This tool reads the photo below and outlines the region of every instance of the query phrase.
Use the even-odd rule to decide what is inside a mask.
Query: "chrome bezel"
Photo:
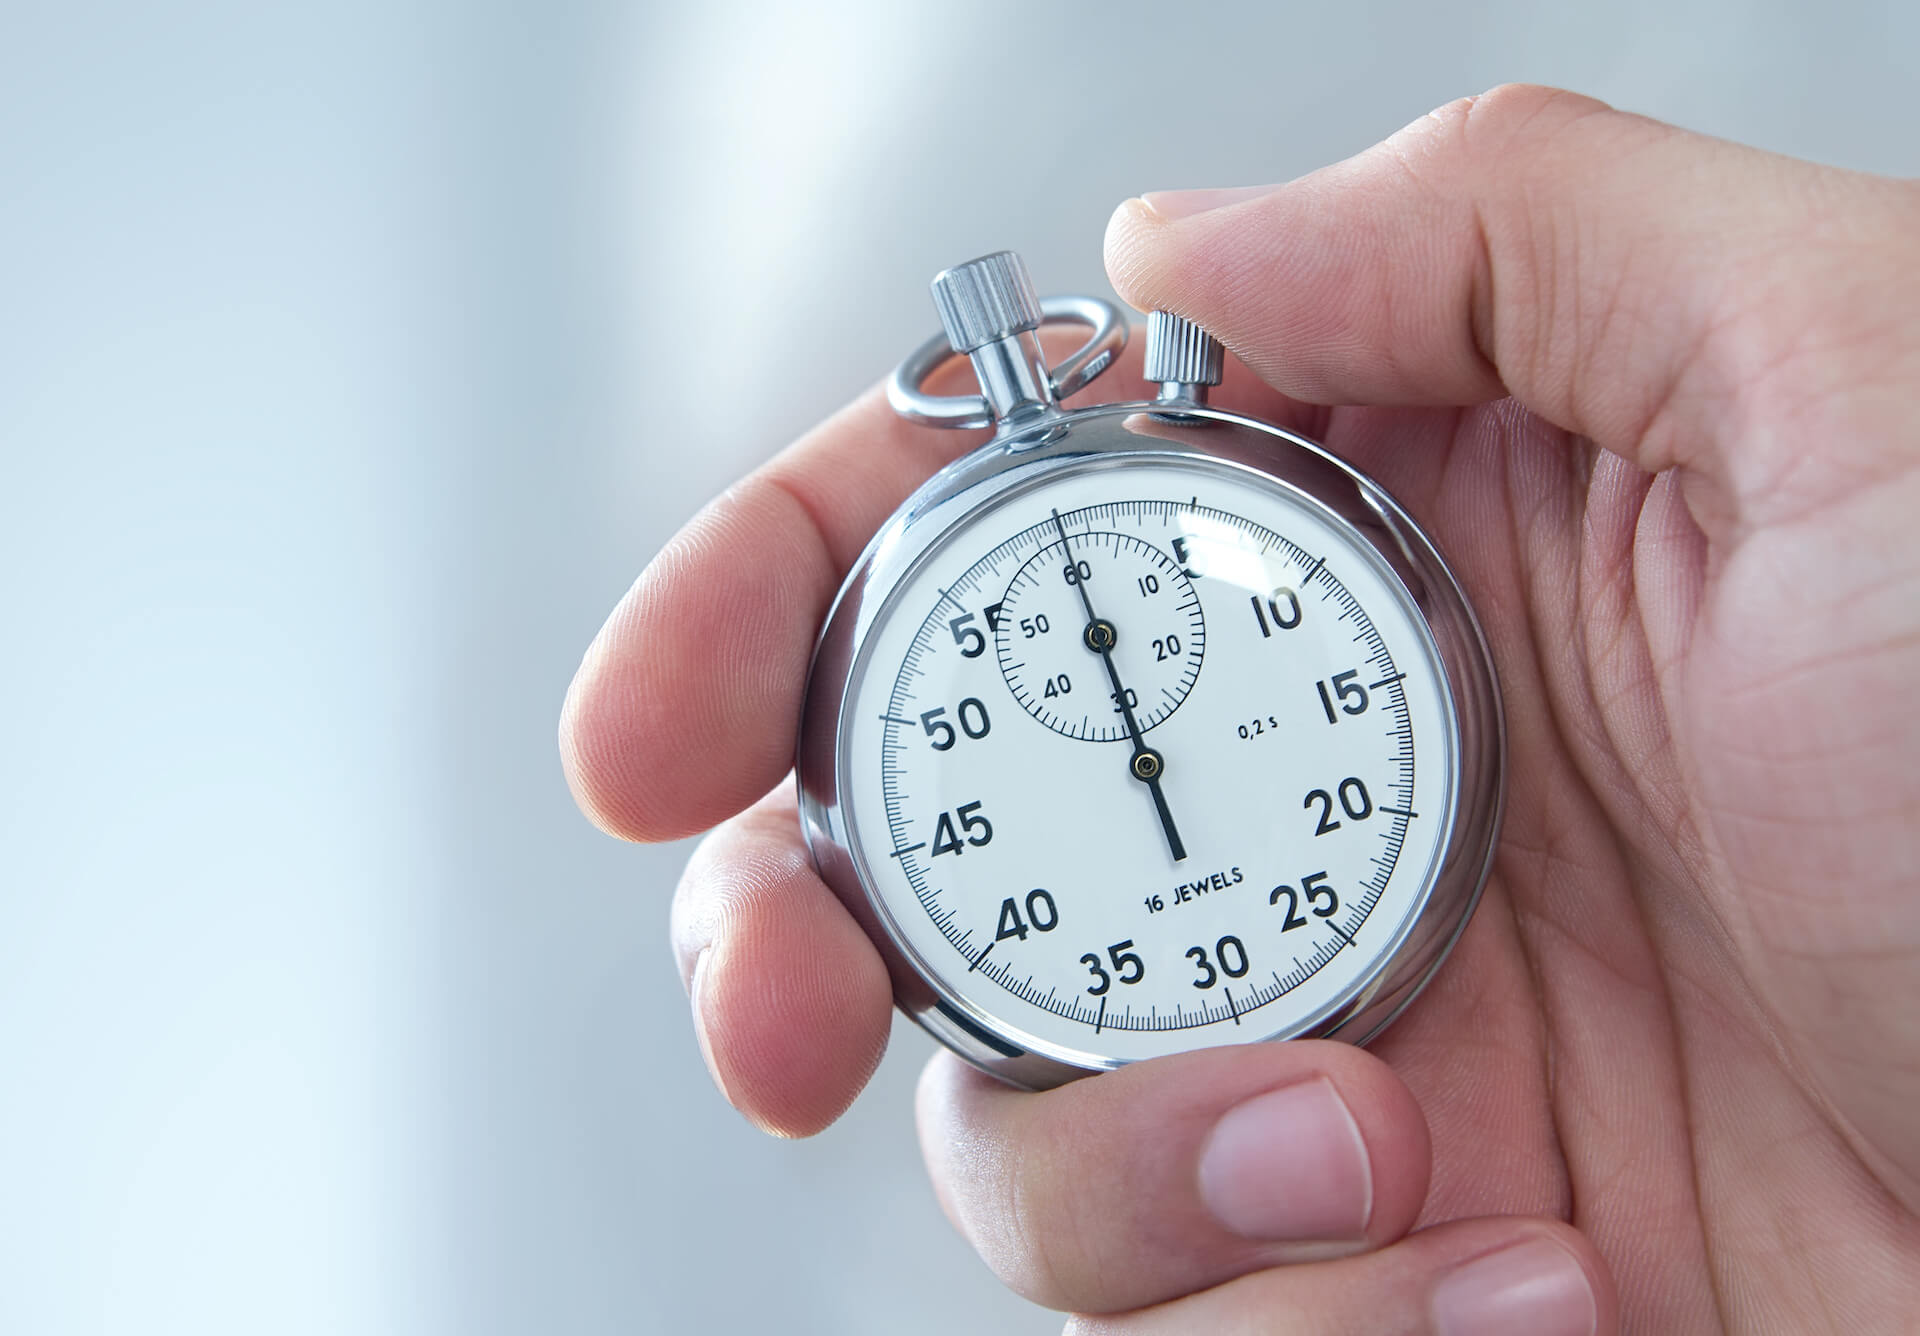
[[[863,926],[886,962],[900,1009],[968,1062],[1012,1084],[1038,1089],[1123,1064],[1117,1060],[1087,1065],[1034,1051],[993,1016],[941,986],[938,970],[918,963],[864,872],[838,796],[852,761],[842,743],[848,699],[863,647],[894,596],[922,562],[968,519],[1064,471],[1129,460],[1202,460],[1248,470],[1309,499],[1386,567],[1425,622],[1448,694],[1456,790],[1422,903],[1390,952],[1329,1009],[1269,1038],[1332,1037],[1364,1044],[1392,1021],[1432,977],[1469,919],[1490,869],[1504,799],[1505,723],[1487,645],[1460,585],[1429,536],[1383,489],[1315,442],[1267,423],[1217,409],[1134,402],[1102,405],[1049,418],[1029,432],[1002,435],[939,472],[902,505],[873,539],[839,591],[816,648],[800,730],[796,769],[805,834],[821,875]]]

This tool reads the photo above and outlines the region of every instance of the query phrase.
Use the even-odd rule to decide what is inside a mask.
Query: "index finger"
[[[1846,468],[1804,477],[1805,443],[1786,425],[1842,391],[1881,404],[1920,367],[1920,341],[1904,335],[1916,295],[1911,249],[1920,198],[1907,183],[1803,163],[1677,129],[1559,90],[1509,86],[1449,105],[1356,157],[1279,187],[1153,194],[1122,204],[1108,227],[1107,260],[1116,288],[1133,301],[1167,306],[1201,323],[1276,385],[1317,403],[1473,404],[1511,394],[1533,412],[1655,473],[1678,464],[1711,486],[1688,499],[1747,504],[1786,477],[1795,514],[1814,502],[1813,489],[1855,486]],[[1701,519],[1710,536],[1729,518],[1722,503]]]
[[[592,642],[569,690],[560,725],[560,747],[569,785],[586,814],[607,832],[634,841],[665,841],[700,832],[746,808],[779,782],[792,764],[798,720],[813,643],[840,581],[889,514],[934,470],[983,441],[985,434],[916,427],[895,415],[876,388],[707,505],[648,566]],[[1234,368],[1221,396],[1283,421],[1295,410],[1241,368]],[[1093,398],[1137,398],[1144,394],[1137,347],[1101,381]],[[929,388],[945,392],[968,388],[963,360],[944,367]]]
[[[704,508],[648,565],[591,644],[568,692],[559,734],[568,783],[586,814],[609,833],[634,841],[668,840],[699,832],[740,811],[777,783],[791,763],[801,687],[815,634],[839,580],[885,515],[931,470],[978,439],[977,433],[945,433],[914,427],[892,414],[880,392],[868,393]]]

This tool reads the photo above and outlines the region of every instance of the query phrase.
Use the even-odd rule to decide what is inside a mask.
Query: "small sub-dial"
[[[1091,741],[1127,740],[1129,726],[1100,653],[1109,649],[1128,698],[1125,704],[1144,733],[1169,718],[1190,691],[1201,670],[1205,639],[1204,611],[1191,583],[1173,557],[1140,538],[1115,532],[1067,529],[1066,538],[1044,543],[1011,580],[998,610],[994,634],[999,667],[1013,696],[1035,719],[1067,737]],[[1089,623],[1088,602],[1097,610],[1098,624]]]

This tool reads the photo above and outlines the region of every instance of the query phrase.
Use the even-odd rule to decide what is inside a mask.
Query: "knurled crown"
[[[956,352],[969,353],[994,341],[1038,328],[1044,317],[1024,262],[1012,250],[990,254],[940,272],[931,282],[932,296],[949,341]]]
[[[1144,376],[1148,382],[1217,385],[1222,381],[1223,346],[1196,324],[1169,311],[1155,310],[1148,314],[1145,339]]]

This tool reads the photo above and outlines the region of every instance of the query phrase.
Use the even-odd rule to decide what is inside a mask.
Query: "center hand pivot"
[[[1086,647],[1101,658],[1134,748],[1129,764],[1129,773],[1148,786],[1171,856],[1177,863],[1187,856],[1161,785],[1165,764],[1162,754],[1146,745],[1113,656],[1118,637],[1117,627],[1095,614],[1084,580],[1074,580],[1088,620],[1082,639]],[[1061,515],[1056,508],[1053,515],[1071,571],[1073,558],[1070,544]]]

